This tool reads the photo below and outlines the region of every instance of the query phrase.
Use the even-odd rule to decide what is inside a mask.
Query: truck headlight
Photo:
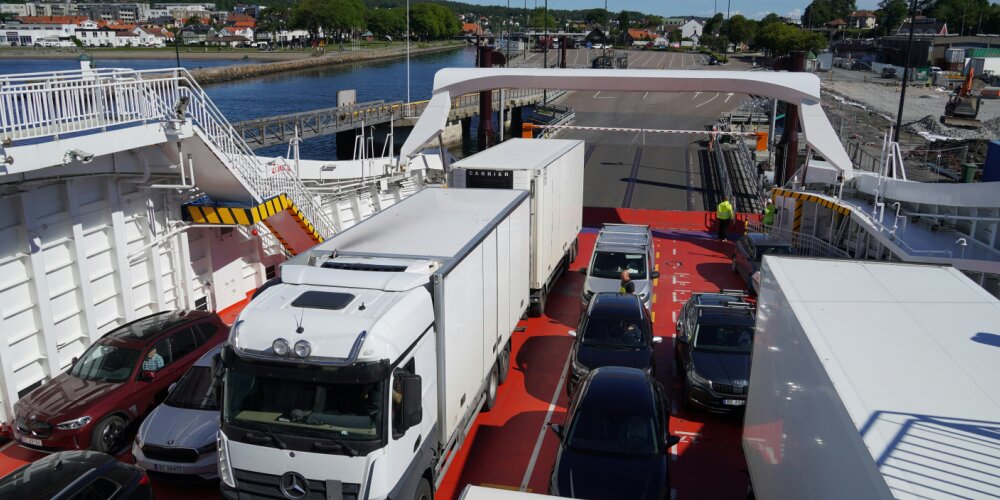
[[[72,420],[71,420],[56,424],[56,427],[61,430],[74,430],[79,429],[83,427],[88,424],[91,420],[91,416],[85,416]]]
[[[236,488],[234,474],[229,459],[227,445],[221,431],[217,435],[218,467],[220,479],[224,484],[232,488]]]
[[[571,368],[576,376],[580,377],[586,376],[589,373],[590,369],[586,366],[579,363],[574,359],[571,364]]]

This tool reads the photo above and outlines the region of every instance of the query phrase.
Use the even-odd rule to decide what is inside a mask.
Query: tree
[[[721,13],[716,13],[713,17],[706,21],[703,30],[703,34],[717,35],[720,33],[724,19],[724,15]]]
[[[764,49],[772,56],[781,56],[795,50],[817,51],[827,46],[828,42],[822,34],[784,24],[770,24],[767,29],[760,32],[756,41],[758,46]]]
[[[262,11],[256,21],[256,26],[255,31],[263,33],[268,33],[273,35],[278,32],[286,30],[288,28],[290,17],[290,11],[287,7],[279,6],[273,6]],[[271,40],[277,39],[272,35]]]
[[[194,16],[191,16],[184,20],[184,26],[186,27],[191,26],[195,26],[203,24],[202,19],[198,17]]]
[[[547,27],[550,29],[555,29],[557,25],[556,20],[550,11],[547,15],[545,9],[541,8],[536,8],[531,13],[529,19],[529,27],[541,29]]]
[[[683,39],[683,34],[681,29],[678,28],[673,30],[668,33],[668,40],[671,42],[679,42]]]
[[[590,25],[600,25],[606,28],[608,21],[608,12],[601,8],[587,10],[584,16],[585,22]]]
[[[846,20],[852,11],[856,10],[856,5],[855,0],[813,0],[806,8],[803,13],[802,18],[806,27],[819,27],[824,25],[829,22],[839,18]]]
[[[622,33],[626,32],[629,28],[630,22],[629,13],[624,10],[618,13],[617,19],[618,23],[618,28]]]
[[[782,23],[781,18],[777,14],[772,12],[768,14],[761,19],[758,24],[762,26],[775,23]]]
[[[663,18],[659,16],[654,15],[650,15],[645,17],[644,27],[652,29],[658,29],[663,23]]]
[[[330,27],[332,16],[332,2],[329,0],[301,0],[292,7],[290,22],[293,27],[308,31],[311,37],[316,38],[324,27]]]
[[[940,21],[946,22],[950,33],[956,33],[968,35],[976,33],[981,15],[988,19],[992,11],[996,10],[996,5],[991,5],[988,0],[936,0],[930,8],[930,15]]]
[[[404,8],[378,8],[369,11],[366,19],[368,28],[374,35],[381,38],[387,36],[393,38],[401,37],[405,34],[406,28],[406,13]]]
[[[754,22],[739,14],[733,16],[723,24],[723,32],[731,43],[737,46],[750,41],[754,33]]]
[[[895,34],[908,15],[908,4],[907,0],[882,0],[879,4],[879,9],[877,12],[878,29],[880,34],[885,35]]]
[[[422,3],[411,6],[411,28],[418,37],[429,39],[451,38],[457,36],[460,30],[458,19],[451,9],[439,4],[432,4]]]

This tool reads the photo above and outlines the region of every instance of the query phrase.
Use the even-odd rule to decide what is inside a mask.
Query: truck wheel
[[[413,496],[413,500],[433,500],[433,495],[430,484],[426,478],[421,478],[418,484]]]
[[[500,368],[498,376],[498,383],[501,385],[505,383],[509,375],[511,351],[511,343],[509,340],[501,352],[498,362]]]
[[[574,240],[571,246],[570,253],[570,262],[575,262],[576,259],[578,255],[578,239],[574,239]]]
[[[93,431],[90,450],[111,454],[116,453],[122,446],[125,441],[125,437],[127,424],[126,420],[120,416],[112,415],[100,421]]]
[[[498,384],[498,371],[495,363],[489,375],[489,379],[486,390],[486,399],[483,407],[484,411],[488,411],[492,410],[496,403]]]

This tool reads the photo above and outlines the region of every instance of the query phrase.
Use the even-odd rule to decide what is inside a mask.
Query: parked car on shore
[[[116,328],[93,343],[72,365],[68,371],[43,384],[15,403],[13,435],[21,446],[46,451],[86,449],[108,453],[118,452],[128,441],[129,430],[167,396],[169,386],[178,380],[200,356],[227,338],[229,329],[215,313],[182,310],[157,313]]]

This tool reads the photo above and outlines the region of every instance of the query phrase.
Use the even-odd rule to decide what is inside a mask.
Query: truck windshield
[[[599,251],[595,253],[593,265],[590,274],[595,277],[620,279],[622,271],[627,270],[629,271],[631,279],[637,279],[642,280],[646,279],[646,263],[645,254],[641,252],[636,253]]]
[[[638,348],[644,346],[642,330],[640,322],[628,319],[608,318],[589,318],[581,337],[581,344],[598,347],[617,347]]]
[[[627,415],[589,411],[578,411],[568,431],[567,446],[578,451],[632,455],[649,455],[658,453],[657,427],[653,418],[639,415]]]
[[[372,440],[381,438],[380,425],[384,403],[384,383],[331,383],[273,378],[237,369],[229,369],[225,374],[223,418],[226,424],[253,429],[260,429],[295,435],[316,436],[327,436],[338,439]]]
[[[694,349],[704,351],[743,353],[751,354],[753,338],[754,327],[743,325],[699,325],[695,334],[693,345]]]

